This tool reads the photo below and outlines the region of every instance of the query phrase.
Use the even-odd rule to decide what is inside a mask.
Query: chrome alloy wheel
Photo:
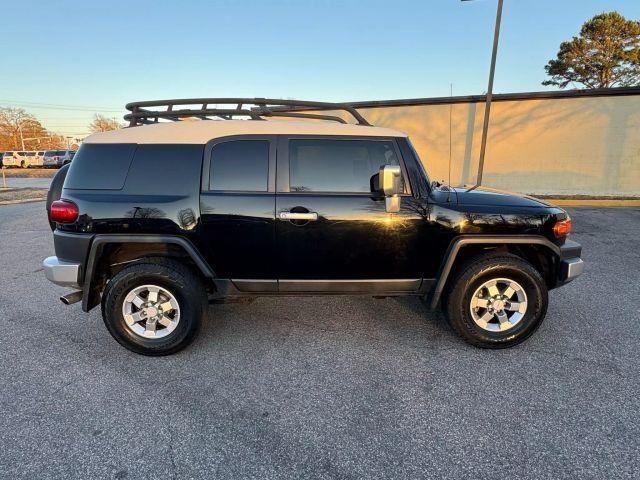
[[[154,285],[142,285],[131,290],[125,297],[122,308],[123,317],[128,328],[137,335],[150,339],[157,339],[165,337],[175,330],[180,320],[180,307],[174,295],[164,288]]]
[[[470,313],[475,323],[484,330],[498,332],[509,330],[519,323],[526,313],[527,307],[527,296],[522,286],[513,280],[505,278],[487,280],[474,292],[470,304]]]

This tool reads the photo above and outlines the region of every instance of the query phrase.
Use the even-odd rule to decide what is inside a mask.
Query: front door
[[[410,291],[419,289],[423,267],[420,262],[419,239],[420,226],[424,219],[415,209],[400,152],[394,139],[369,137],[289,137],[281,136],[278,145],[276,215],[276,230],[279,288],[281,292]],[[384,197],[372,191],[372,178],[382,165],[400,165],[403,169],[404,190],[400,213],[386,213]]]

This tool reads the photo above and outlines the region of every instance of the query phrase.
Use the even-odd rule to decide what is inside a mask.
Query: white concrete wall
[[[640,196],[640,95],[502,101],[493,103],[484,173],[484,185],[525,193],[546,195]],[[476,176],[485,103],[464,103],[462,104],[359,109],[372,124],[400,129],[408,133],[432,179],[444,180],[448,179],[449,151],[449,115],[451,107],[452,121],[451,178],[453,184],[474,184]]]

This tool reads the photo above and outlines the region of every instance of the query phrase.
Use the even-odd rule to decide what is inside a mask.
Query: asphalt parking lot
[[[213,305],[200,336],[189,349],[168,358],[147,358],[128,352],[109,337],[97,309],[86,315],[76,306],[65,307],[56,299],[63,290],[46,282],[39,262],[54,251],[42,202],[0,207],[0,478],[40,478],[343,478],[532,478],[636,478],[640,469],[640,363],[640,209],[569,209],[574,221],[574,238],[583,244],[587,271],[580,279],[550,294],[551,303],[546,322],[527,343],[506,351],[484,351],[467,346],[453,334],[441,316],[427,311],[418,300],[350,297],[260,299],[248,304]]]

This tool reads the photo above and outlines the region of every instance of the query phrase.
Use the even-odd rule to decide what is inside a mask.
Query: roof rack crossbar
[[[129,122],[129,126],[157,123],[161,119],[179,121],[183,118],[192,117],[207,119],[214,117],[225,119],[241,116],[248,117],[254,120],[265,120],[261,117],[283,117],[306,118],[335,121],[342,123],[347,123],[343,118],[333,115],[327,115],[294,111],[299,108],[321,111],[344,111],[353,116],[359,125],[371,126],[366,120],[352,105],[341,103],[255,98],[196,98],[192,99],[177,99],[150,101],[133,102],[126,105],[126,109],[131,111],[123,117]],[[236,108],[208,108],[212,104],[233,104]],[[151,110],[144,107],[160,107],[165,109],[159,110]],[[198,108],[188,108],[189,105],[198,105]],[[255,105],[247,109],[247,105]],[[156,122],[149,122],[152,118]],[[180,109],[174,109],[177,105]]]

